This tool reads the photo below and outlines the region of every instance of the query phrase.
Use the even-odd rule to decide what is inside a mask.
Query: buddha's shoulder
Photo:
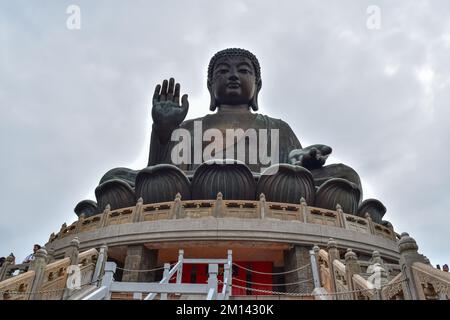
[[[257,119],[261,121],[264,121],[270,125],[282,128],[288,128],[289,126],[286,122],[281,119],[277,118],[275,118],[262,114],[257,113]]]
[[[281,119],[274,118],[260,113],[250,113],[243,118],[249,117],[247,121],[254,123],[255,127],[278,128],[280,129],[289,128],[289,126],[286,122]],[[181,128],[188,129],[192,129],[195,122],[202,122],[202,124],[213,124],[219,122],[226,122],[230,119],[225,119],[223,115],[215,114],[208,114],[203,117],[194,118],[194,119],[185,120],[180,126]],[[239,120],[243,120],[242,116]]]

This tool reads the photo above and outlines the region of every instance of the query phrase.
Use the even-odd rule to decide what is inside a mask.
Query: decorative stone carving
[[[400,254],[412,253],[416,253],[417,255],[418,247],[418,246],[414,238],[410,237],[408,233],[404,232],[403,232],[399,241],[398,240],[398,245]]]
[[[380,224],[382,223],[382,219],[386,212],[386,208],[379,200],[373,199],[367,199],[362,202],[359,206],[357,211],[357,215],[361,217],[365,217],[365,214],[368,213],[374,222]]]
[[[112,210],[128,207],[134,206],[136,203],[134,191],[127,183],[121,180],[114,179],[105,182],[98,186],[95,191],[99,211],[102,212],[109,203]]]
[[[189,180],[182,170],[173,165],[167,164],[163,164],[145,168],[137,174],[135,185],[136,185],[135,193],[137,197],[142,197],[145,204],[173,201],[177,194],[181,194],[181,199],[186,200],[191,200],[191,195],[190,184]]]
[[[91,200],[85,200],[81,201],[75,206],[74,211],[79,218],[82,214],[84,214],[86,218],[99,214],[97,203]]]
[[[256,184],[253,175],[247,166],[241,162],[234,160],[211,160],[200,165],[195,172],[192,181],[192,199],[199,200],[216,199],[218,192],[222,193],[224,200],[232,199],[233,200],[255,200]]]
[[[315,205],[318,207],[333,210],[335,209],[337,204],[340,204],[344,212],[350,214],[356,214],[360,198],[361,193],[357,185],[348,181],[344,179],[339,178],[335,178],[327,181],[318,188],[316,195],[316,200]]]
[[[382,290],[382,294],[383,300],[390,300],[392,299],[396,296],[404,296],[403,291],[403,280],[396,280],[389,284],[385,286],[384,286]],[[400,273],[399,279],[402,275]]]
[[[264,193],[267,201],[289,203],[299,203],[301,198],[308,203],[314,203],[315,197],[315,187],[313,177],[309,170],[302,167],[288,164],[279,164],[270,167],[263,172],[259,180],[257,187],[257,194]],[[275,175],[271,173],[276,172]]]

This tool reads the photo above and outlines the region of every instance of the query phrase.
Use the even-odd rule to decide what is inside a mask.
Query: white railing
[[[105,268],[105,274],[98,289],[84,297],[82,300],[110,300],[112,293],[131,293],[140,300],[141,294],[146,294],[144,300],[154,300],[159,293],[162,300],[166,300],[168,294],[198,294],[205,295],[207,300],[228,300],[231,293],[232,265],[232,251],[228,249],[228,255],[227,259],[184,259],[184,251],[180,249],[178,262],[171,268],[167,262],[164,266],[164,271],[162,280],[158,282],[120,282],[114,281],[113,276],[116,270],[116,264],[112,262],[107,262]],[[182,274],[183,264],[208,264],[208,269],[209,275],[208,282],[204,284],[192,284],[182,283]],[[222,291],[218,292],[218,281],[217,277],[219,265],[224,265],[224,278]],[[170,280],[176,275],[176,282],[171,284]]]

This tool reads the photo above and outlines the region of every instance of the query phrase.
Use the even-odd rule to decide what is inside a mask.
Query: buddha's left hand
[[[320,144],[316,144],[302,149],[295,149],[290,152],[289,157],[289,162],[294,165],[302,166],[308,169],[316,169],[321,167],[325,164],[326,160],[331,153],[332,152],[332,148],[328,146]]]

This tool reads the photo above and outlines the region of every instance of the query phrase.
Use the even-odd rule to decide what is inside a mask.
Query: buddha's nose
[[[233,81],[237,81],[239,79],[236,73],[235,72],[231,72],[230,77],[229,75],[229,80]]]

